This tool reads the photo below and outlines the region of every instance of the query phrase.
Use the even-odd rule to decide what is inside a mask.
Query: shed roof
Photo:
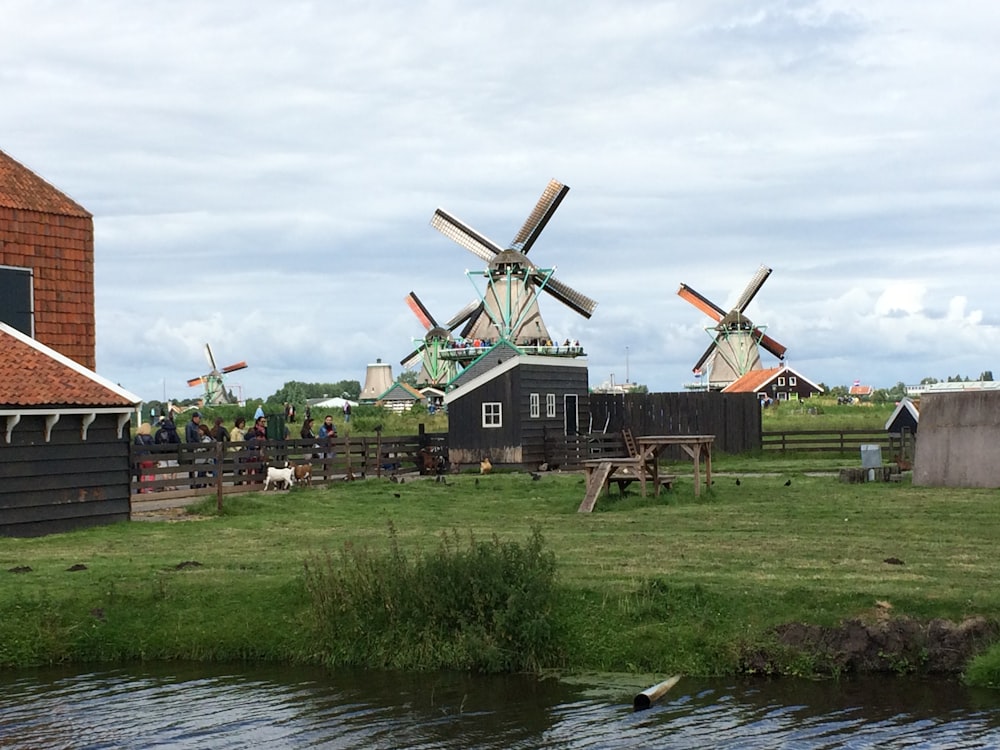
[[[886,422],[885,429],[890,430],[897,419],[905,410],[913,419],[914,423],[919,423],[919,412],[916,406],[911,399],[904,397],[899,402],[894,410]]]
[[[92,214],[66,195],[4,152],[0,150],[0,207],[34,211],[59,215],[91,218]]]
[[[412,386],[404,382],[398,381],[391,385],[384,393],[377,397],[376,401],[421,401],[424,397],[422,393]]]
[[[143,399],[4,323],[0,323],[0,409],[27,407],[76,406],[97,407],[133,407]]]

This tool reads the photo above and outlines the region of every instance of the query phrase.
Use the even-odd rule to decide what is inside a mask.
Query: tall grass
[[[524,545],[501,541],[495,534],[489,542],[479,542],[472,535],[464,545],[456,532],[443,533],[437,550],[409,558],[401,549],[394,528],[390,522],[388,550],[379,552],[349,544],[338,554],[314,555],[305,562],[305,577],[324,659],[330,666],[362,666],[370,668],[421,669],[451,668],[484,672],[534,671],[558,662],[560,647],[553,615],[554,603],[555,555],[544,550],[541,533],[535,529]]]

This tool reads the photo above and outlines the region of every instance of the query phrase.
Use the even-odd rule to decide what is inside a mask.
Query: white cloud
[[[501,244],[513,236],[549,177],[573,188],[532,252],[564,281],[600,301],[592,320],[543,302],[550,328],[585,344],[595,383],[624,373],[626,346],[631,379],[665,390],[678,389],[707,343],[706,318],[675,296],[682,280],[720,304],[731,304],[760,262],[775,271],[747,313],[789,348],[789,359],[811,379],[837,385],[861,376],[877,385],[991,368],[1000,326],[1000,306],[991,281],[999,234],[1000,159],[993,155],[1000,116],[994,104],[1000,10],[982,0],[961,10],[902,2],[717,0],[697,4],[564,2],[311,3],[95,1],[84,5],[18,0],[5,7],[5,43],[0,50],[1,147],[95,213],[98,364],[102,374],[145,396],[182,395],[202,364],[205,340],[224,358],[251,362],[240,378],[248,395],[267,396],[288,380],[364,379],[365,365],[379,357],[397,366],[422,330],[401,301],[412,288],[435,310],[456,311],[474,292],[463,272],[477,261],[427,226],[434,207],[443,206]]]

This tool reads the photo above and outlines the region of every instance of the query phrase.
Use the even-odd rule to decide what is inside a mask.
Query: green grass
[[[918,488],[907,483],[843,485],[834,477],[808,477],[793,465],[757,461],[758,476],[722,477],[697,499],[681,465],[675,490],[660,497],[601,497],[593,514],[575,512],[585,492],[582,474],[549,474],[534,482],[527,474],[450,475],[447,485],[418,479],[401,484],[371,480],[282,493],[228,497],[222,516],[214,515],[214,498],[199,508],[206,518],[173,522],[134,522],[35,539],[0,539],[0,665],[17,666],[65,661],[114,661],[138,659],[244,659],[315,663],[329,661],[305,574],[307,560],[339,560],[346,544],[384,556],[395,546],[409,559],[437,553],[446,537],[521,543],[538,533],[555,560],[554,625],[563,640],[557,657],[536,666],[588,670],[727,674],[737,669],[741,649],[763,641],[770,626],[793,621],[830,625],[871,612],[877,599],[891,602],[895,616],[960,618],[978,613],[994,619],[1000,612],[996,539],[1000,538],[1000,495],[997,491]],[[996,671],[986,668],[982,683],[997,682]],[[29,574],[4,572],[16,566],[31,566]],[[901,558],[905,565],[884,564],[887,557]],[[86,564],[86,570],[67,572],[73,564]]]

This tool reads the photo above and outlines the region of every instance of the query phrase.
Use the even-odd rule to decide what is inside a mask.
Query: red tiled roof
[[[92,217],[89,212],[56,188],[2,151],[0,151],[0,206],[13,209],[30,210],[51,214],[82,217]]]
[[[755,392],[786,368],[780,367],[749,371],[722,390],[725,393],[734,393]]]
[[[849,395],[865,396],[872,395],[874,390],[873,386],[867,385],[852,385],[849,391]]]
[[[132,406],[140,400],[126,391],[115,386],[89,370],[8,326],[0,323],[0,407],[86,406],[99,407]]]

